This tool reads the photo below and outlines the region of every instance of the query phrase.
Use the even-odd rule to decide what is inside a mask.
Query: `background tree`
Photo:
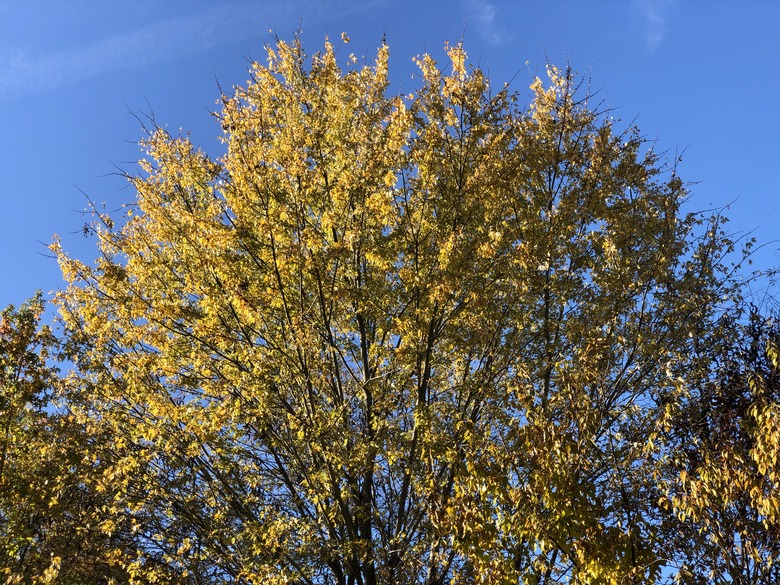
[[[105,532],[104,505],[108,498],[91,490],[91,477],[100,470],[100,461],[90,454],[90,443],[105,440],[100,434],[88,436],[67,411],[58,409],[61,384],[51,364],[58,353],[58,343],[47,326],[38,326],[46,304],[39,293],[19,308],[7,307],[0,316],[0,417],[2,428],[0,443],[0,581],[7,584],[24,583],[47,583],[126,582],[127,576],[121,567],[122,542],[117,533],[113,538]]]
[[[669,543],[681,562],[683,583],[771,584],[780,580],[780,518],[778,514],[780,433],[778,428],[780,397],[780,360],[778,351],[780,336],[777,323],[752,307],[745,323],[726,318],[712,334],[720,349],[710,375],[700,380],[688,379],[689,390],[678,414],[678,421],[668,432],[676,448],[669,458],[668,506],[674,515],[669,521]]]
[[[641,582],[657,580],[668,557],[661,531],[668,514],[659,501],[668,494],[663,465],[675,444],[670,430],[687,398],[686,374],[705,378],[714,360],[701,346],[739,290],[725,262],[734,245],[709,218],[679,212],[687,193],[675,170],[632,127],[618,133],[610,116],[592,104],[571,72],[549,68],[549,85],[534,81],[529,105],[507,88],[494,93],[481,70],[468,67],[461,46],[448,47],[449,73],[427,55],[419,59],[422,87],[407,97],[388,95],[388,47],[382,46],[373,65],[339,67],[332,44],[308,60],[298,40],[268,48],[268,65],[252,64],[250,84],[224,97],[220,121],[227,153],[216,159],[156,127],[149,133],[141,174],[127,177],[139,194],[123,219],[99,214],[95,229],[101,256],[93,266],[71,259],[55,244],[69,286],[58,298],[78,365],[76,420],[104,438],[93,446],[105,468],[94,487],[111,494],[110,514],[136,538],[136,555],[122,565],[136,580],[169,579],[201,583],[464,583]]]

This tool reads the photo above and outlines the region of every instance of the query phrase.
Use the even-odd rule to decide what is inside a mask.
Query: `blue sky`
[[[94,242],[81,236],[87,196],[112,210],[135,196],[118,174],[118,169],[133,171],[142,129],[132,114],[154,114],[158,124],[191,132],[193,141],[207,150],[218,150],[219,127],[210,117],[222,88],[245,83],[248,59],[264,59],[263,45],[277,36],[289,39],[300,24],[306,48],[316,51],[327,35],[336,40],[343,30],[351,37],[350,51],[371,58],[385,33],[391,49],[391,72],[395,91],[414,89],[412,57],[427,51],[440,56],[445,42],[463,39],[471,60],[486,69],[497,86],[511,79],[514,88],[525,93],[534,75],[543,73],[546,61],[570,65],[591,78],[591,87],[626,123],[634,119],[647,137],[657,140],[656,150],[684,151],[681,176],[696,183],[688,208],[702,209],[730,204],[731,231],[752,234],[766,245],[755,257],[761,269],[780,265],[777,218],[780,119],[773,111],[780,88],[780,3],[768,1],[725,2],[698,0],[453,0],[449,1],[153,0],[106,2],[96,0],[4,0],[0,5],[0,126],[4,140],[0,149],[0,306],[20,302],[40,288],[48,292],[63,286],[56,263],[45,254],[55,232],[72,254],[87,261],[95,256]]]

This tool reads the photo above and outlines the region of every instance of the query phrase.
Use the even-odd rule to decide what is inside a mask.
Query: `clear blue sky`
[[[780,88],[780,2],[696,0],[463,0],[439,1],[265,0],[136,0],[116,3],[96,0],[3,0],[0,4],[0,124],[3,139],[0,154],[0,307],[21,301],[39,288],[49,292],[63,285],[55,261],[45,256],[47,244],[57,232],[72,255],[88,260],[95,257],[94,242],[80,235],[87,195],[113,209],[135,195],[116,174],[117,167],[131,171],[140,154],[134,142],[143,134],[132,114],[153,112],[159,124],[191,131],[193,140],[208,150],[218,149],[219,126],[209,118],[219,96],[218,83],[224,88],[245,83],[248,58],[264,59],[263,44],[273,40],[269,30],[288,40],[301,24],[306,48],[316,51],[327,35],[336,40],[343,30],[351,36],[350,52],[371,57],[385,32],[391,51],[391,74],[399,92],[414,88],[412,57],[426,51],[441,56],[444,42],[462,39],[473,62],[481,64],[498,86],[513,77],[513,86],[523,93],[548,60],[589,75],[606,104],[617,108],[622,120],[636,120],[645,135],[657,140],[657,150],[685,150],[681,176],[696,182],[689,208],[702,209],[734,202],[730,211],[732,231],[751,232],[763,243],[779,238],[777,169],[780,152],[780,118],[774,112]],[[780,266],[779,243],[773,243],[756,255],[760,267]]]

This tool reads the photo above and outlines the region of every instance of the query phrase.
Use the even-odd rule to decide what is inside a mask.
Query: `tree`
[[[676,448],[669,460],[668,502],[675,513],[670,522],[669,539],[680,556],[682,582],[693,583],[771,584],[780,581],[780,510],[777,503],[780,490],[780,427],[780,355],[778,351],[780,336],[777,323],[751,306],[746,322],[724,319],[713,336],[721,341],[712,374],[701,380],[689,380],[689,392],[681,404],[679,423],[669,430]]]
[[[36,452],[40,445],[37,440],[46,417],[42,410],[50,384],[51,374],[35,349],[51,346],[51,340],[46,331],[38,331],[37,324],[44,306],[40,293],[17,311],[13,306],[6,307],[0,318],[0,412],[2,416],[2,443],[0,447],[0,530],[2,536],[2,570],[6,577],[13,571],[18,573],[20,565],[24,563],[34,550],[40,524],[37,513],[42,509],[40,499],[48,500],[52,495],[48,490],[41,490],[35,474],[31,472],[31,463],[41,456]],[[50,559],[43,557],[41,572],[47,568]]]
[[[99,526],[105,519],[102,508],[108,499],[90,488],[90,478],[102,468],[89,454],[90,441],[100,440],[98,433],[88,437],[68,412],[57,408],[61,385],[51,362],[59,352],[58,343],[48,326],[38,326],[46,305],[40,292],[19,308],[7,307],[0,316],[0,419],[2,426],[0,441],[0,582],[8,585],[20,583],[45,583],[80,584],[88,582],[126,582],[127,577],[121,566],[122,557],[121,538],[107,536]]]
[[[687,192],[675,169],[632,127],[618,132],[608,112],[599,111],[570,70],[548,69],[549,84],[535,79],[529,105],[507,87],[493,93],[482,70],[468,66],[462,46],[449,46],[450,73],[444,72],[428,54],[418,60],[422,86],[408,97],[388,95],[388,46],[382,46],[373,65],[340,67],[332,44],[308,59],[298,40],[268,48],[268,65],[253,63],[249,85],[222,97],[223,156],[212,158],[182,137],[154,127],[143,144],[149,157],[129,179],[138,196],[123,218],[98,213],[94,228],[101,256],[92,267],[68,256],[54,243],[69,287],[57,299],[75,351],[78,421],[111,439],[94,447],[107,468],[96,489],[112,488],[111,512],[135,534],[137,554],[125,568],[139,582],[160,578],[196,583],[554,583],[636,583],[658,580],[669,561],[663,537],[671,429],[687,395],[686,376],[705,377],[713,358],[699,348],[739,290],[727,263],[734,246],[715,219],[679,211]]]

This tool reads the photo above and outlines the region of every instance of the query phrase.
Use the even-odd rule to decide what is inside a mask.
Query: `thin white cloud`
[[[204,10],[186,16],[176,17],[125,33],[93,41],[71,50],[47,53],[34,53],[20,49],[13,49],[0,56],[0,98],[17,97],[51,89],[98,76],[107,72],[166,61],[251,37],[262,38],[269,25],[295,26],[297,19],[318,20],[334,2],[319,2],[313,8],[301,3],[280,0],[263,2],[243,1]],[[348,10],[357,6],[346,6],[341,1],[339,8]]]
[[[645,41],[648,48],[653,49],[660,45],[665,38],[667,31],[666,21],[670,11],[676,0],[635,0],[634,5],[639,12],[643,19],[645,28]]]
[[[466,27],[468,31],[469,24],[474,24],[478,35],[486,41],[492,44],[501,44],[512,40],[513,35],[509,34],[498,18],[498,11],[494,3],[489,0],[462,0],[462,4],[466,19]]]

